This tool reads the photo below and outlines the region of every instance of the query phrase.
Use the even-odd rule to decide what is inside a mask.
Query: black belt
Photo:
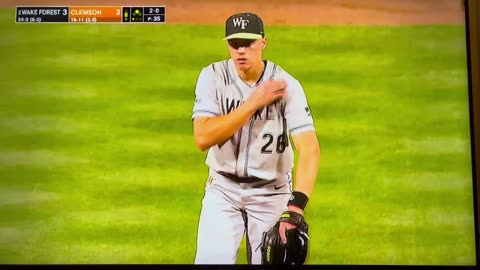
[[[263,179],[255,177],[240,177],[234,174],[227,173],[223,172],[216,172],[219,174],[236,182],[241,183],[252,183],[260,181],[264,180]]]

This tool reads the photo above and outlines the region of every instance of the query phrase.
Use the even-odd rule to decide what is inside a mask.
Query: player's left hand
[[[296,228],[296,226],[287,222],[280,222],[279,227],[279,232],[282,243],[285,244],[287,243],[286,235],[286,231],[292,229]],[[289,207],[288,205],[288,211],[291,211],[296,212],[303,215],[303,210],[298,207],[290,205]]]

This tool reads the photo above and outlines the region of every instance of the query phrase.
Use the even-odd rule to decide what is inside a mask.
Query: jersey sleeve
[[[301,133],[305,131],[315,130],[314,123],[305,93],[303,88],[297,79],[292,81],[288,82],[287,91],[287,98],[285,108],[285,116],[289,133],[293,135]]]
[[[215,83],[214,75],[211,66],[203,68],[198,77],[195,89],[195,102],[194,102],[192,118],[193,119],[197,117],[212,117],[219,116],[220,112],[219,103],[217,97]]]

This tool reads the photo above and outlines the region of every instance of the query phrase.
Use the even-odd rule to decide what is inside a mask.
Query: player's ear
[[[263,42],[263,46],[262,49],[265,49],[267,45],[267,39],[265,36],[262,41]]]

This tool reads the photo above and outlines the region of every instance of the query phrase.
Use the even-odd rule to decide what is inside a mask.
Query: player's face
[[[237,68],[242,70],[246,70],[250,69],[253,65],[262,61],[262,54],[266,44],[266,39],[264,38],[255,40],[247,39],[234,39],[228,40],[228,45],[231,57],[235,64]]]

